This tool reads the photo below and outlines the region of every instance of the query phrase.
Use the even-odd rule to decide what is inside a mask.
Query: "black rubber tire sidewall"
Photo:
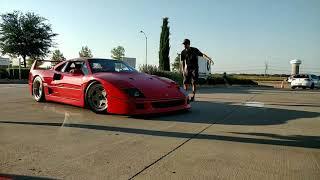
[[[100,83],[96,82],[92,82],[86,89],[85,94],[85,103],[88,108],[89,106],[89,109],[98,114],[103,114],[107,113],[107,109],[109,108],[107,108],[103,110],[99,110],[92,106],[91,105],[88,101],[89,100],[88,96],[88,92],[93,85],[100,84],[102,86]]]
[[[40,102],[44,102],[45,100],[44,88],[42,79],[38,76],[36,77],[35,77],[32,83],[32,94],[35,101]],[[33,90],[33,85],[35,81],[39,81],[42,87],[42,90],[41,95],[39,99],[35,98],[35,96]]]

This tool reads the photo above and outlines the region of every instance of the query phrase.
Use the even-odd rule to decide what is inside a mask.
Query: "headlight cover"
[[[142,93],[136,88],[131,88],[123,90],[131,97],[141,98],[145,97],[143,93]]]

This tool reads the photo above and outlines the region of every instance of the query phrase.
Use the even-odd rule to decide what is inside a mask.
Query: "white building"
[[[0,67],[6,67],[7,68],[10,64],[10,59],[8,58],[0,57]]]
[[[123,56],[122,61],[123,61],[129,65],[130,66],[134,68],[136,68],[136,58],[124,57]]]

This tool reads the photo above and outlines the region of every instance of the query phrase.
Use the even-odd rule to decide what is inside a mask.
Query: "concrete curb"
[[[26,80],[14,80],[0,79],[0,84],[27,84],[28,82],[28,80],[24,79]]]

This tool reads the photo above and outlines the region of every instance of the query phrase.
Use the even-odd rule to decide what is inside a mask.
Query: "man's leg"
[[[188,72],[184,74],[183,79],[184,88],[187,92],[189,87],[190,81],[190,73]]]
[[[196,83],[193,83],[192,86],[193,94],[193,98],[195,96],[196,92]]]
[[[190,100],[192,103],[195,99],[196,89],[196,83],[193,82],[192,85],[192,91],[193,95],[192,95]]]
[[[192,73],[192,86],[193,96],[191,97],[191,101],[194,101],[196,92],[197,88],[196,90],[196,86],[198,78],[198,71],[196,70],[195,69]]]

